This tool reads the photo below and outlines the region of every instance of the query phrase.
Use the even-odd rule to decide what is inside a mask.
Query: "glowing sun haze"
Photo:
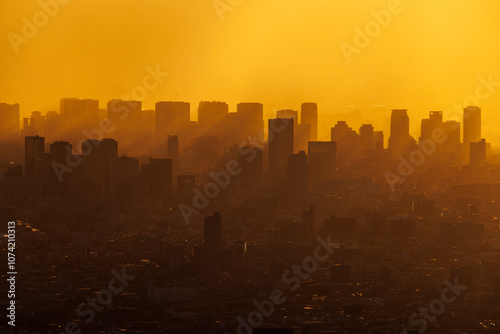
[[[0,102],[20,103],[22,115],[29,115],[33,111],[58,110],[60,97],[98,98],[102,109],[112,98],[120,98],[142,83],[147,67],[159,67],[170,74],[157,88],[149,92],[143,103],[145,109],[152,109],[158,100],[181,100],[190,102],[193,116],[200,100],[218,100],[228,102],[233,112],[238,102],[253,101],[264,103],[266,117],[271,116],[276,109],[287,108],[299,109],[302,102],[318,102],[322,135],[338,119],[332,114],[355,109],[361,110],[365,119],[385,128],[391,107],[409,109],[412,132],[419,128],[420,120],[431,110],[445,110],[462,103],[467,96],[474,95],[481,76],[500,82],[500,44],[498,39],[500,2],[496,0],[400,0],[400,13],[392,15],[390,23],[371,39],[368,46],[351,55],[349,63],[340,46],[342,42],[354,45],[356,26],[363,30],[366,24],[374,19],[372,12],[388,9],[389,0],[353,1],[327,0],[297,1],[244,0],[231,11],[224,12],[222,21],[215,8],[213,0],[72,0],[60,7],[59,12],[26,43],[20,44],[16,53],[8,37],[11,32],[22,36],[23,16],[31,21],[41,8],[38,0],[2,1],[0,27],[2,34],[0,60]],[[480,103],[483,113],[483,133],[488,140],[498,144],[500,87]]]

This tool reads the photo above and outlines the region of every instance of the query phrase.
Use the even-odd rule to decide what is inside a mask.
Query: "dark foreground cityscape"
[[[0,164],[0,219],[4,237],[0,239],[2,268],[2,307],[6,312],[0,327],[2,333],[389,333],[500,333],[500,152],[494,150],[481,133],[481,109],[475,105],[463,108],[462,122],[447,120],[442,111],[431,111],[421,122],[419,138],[411,137],[407,109],[392,109],[388,134],[367,123],[355,127],[340,119],[331,126],[331,140],[318,141],[318,105],[304,102],[297,110],[277,110],[275,117],[265,121],[262,103],[239,103],[233,113],[224,102],[201,102],[197,107],[198,121],[190,120],[191,104],[184,102],[157,102],[154,110],[143,110],[141,101],[112,100],[101,110],[97,100],[62,98],[59,111],[35,112],[21,120],[19,104],[0,103]]]

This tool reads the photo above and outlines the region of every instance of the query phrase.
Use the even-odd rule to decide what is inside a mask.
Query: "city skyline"
[[[53,334],[103,333],[144,334],[458,334],[499,333],[500,324],[500,88],[499,0],[381,0],[359,1],[323,0],[210,0],[206,1],[154,0],[25,0],[0,3],[0,214],[0,305],[5,308],[0,333]]]
[[[124,4],[115,1],[104,4],[86,3],[71,1],[59,5],[58,11],[25,42],[20,44],[17,54],[7,34],[12,33],[23,37],[24,16],[31,23],[35,14],[44,10],[36,0],[7,6],[4,11],[9,14],[0,24],[6,38],[2,39],[4,80],[0,83],[0,100],[10,103],[21,103],[23,117],[36,110],[44,112],[57,109],[59,96],[86,97],[105,101],[130,95],[150,72],[168,73],[154,90],[149,90],[143,102],[145,109],[153,109],[156,100],[181,100],[193,103],[204,100],[226,101],[232,106],[241,101],[259,101],[272,110],[294,108],[304,101],[319,102],[320,115],[330,122],[331,114],[358,109],[367,114],[368,123],[377,118],[380,105],[386,109],[407,108],[414,119],[424,117],[428,110],[446,110],[478,104],[463,100],[480,92],[480,107],[491,112],[485,114],[485,132],[492,132],[491,140],[496,146],[500,142],[496,130],[500,120],[495,111],[500,107],[500,95],[497,90],[500,74],[497,70],[495,54],[499,53],[494,31],[498,23],[493,15],[500,6],[494,1],[477,2],[465,0],[458,6],[446,6],[445,2],[423,1],[400,1],[388,24],[379,24],[381,30],[363,47],[356,46],[357,27],[362,31],[377,19],[371,14],[388,10],[391,1],[379,0],[364,4],[349,4],[320,1],[310,4],[295,1],[293,5],[271,4],[263,0],[249,4],[244,1],[224,13],[224,20],[220,20],[212,0],[200,5],[186,5],[170,1]],[[125,22],[140,19],[147,23],[140,27],[123,24],[110,26],[107,16],[117,15]],[[348,64],[341,47],[344,42],[359,49]],[[183,30],[182,36],[174,35],[175,27]],[[421,17],[427,17],[425,26],[419,22]],[[476,89],[486,82],[489,87]],[[191,20],[197,20],[197,25],[190,25]],[[89,14],[92,20],[82,19]],[[119,54],[121,61],[113,61]]]

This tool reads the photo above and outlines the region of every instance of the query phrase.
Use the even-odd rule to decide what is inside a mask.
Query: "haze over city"
[[[480,1],[466,0],[451,4],[447,1],[399,1],[400,10],[359,55],[352,54],[352,62],[348,64],[340,47],[342,42],[354,45],[355,27],[362,29],[373,19],[371,12],[386,9],[391,1],[345,2],[324,0],[309,2],[300,1],[272,2],[261,0],[240,2],[232,11],[226,10],[221,21],[213,1],[186,3],[176,1],[95,1],[69,1],[28,43],[19,45],[19,53],[15,53],[8,37],[1,40],[0,71],[0,101],[21,103],[21,112],[25,117],[33,110],[48,111],[57,109],[60,97],[75,97],[99,99],[103,108],[105,101],[127,94],[142,81],[146,66],[159,66],[171,75],[159,88],[149,93],[143,103],[145,109],[153,109],[154,103],[160,100],[178,100],[196,103],[202,100],[225,100],[231,107],[242,101],[259,101],[265,104],[265,116],[269,117],[277,108],[298,108],[303,101],[316,101],[319,105],[320,117],[326,125],[334,122],[333,113],[358,109],[369,122],[377,121],[380,113],[387,119],[391,108],[407,108],[412,119],[425,117],[427,110],[448,110],[474,93],[480,75],[500,82],[500,72],[497,65],[500,46],[496,41],[499,24],[496,15],[500,6],[495,0]],[[0,4],[4,16],[0,25],[1,31],[22,35],[23,17],[30,18],[41,9],[38,1],[31,0],[21,2]],[[494,126],[500,124],[497,112],[500,101],[500,94],[494,94],[480,104],[484,111],[485,129],[495,145],[499,142]],[[328,127],[321,126],[321,137],[328,138]],[[418,122],[412,122],[412,134],[418,130]]]
[[[341,334],[500,333],[500,311],[500,82],[497,1],[366,0],[362,1],[315,0],[311,1],[215,0],[202,1],[144,0],[32,0],[0,4],[0,95],[0,308],[5,310],[0,333],[267,334]]]

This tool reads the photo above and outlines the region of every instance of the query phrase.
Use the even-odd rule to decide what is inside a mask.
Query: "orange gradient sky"
[[[23,117],[35,110],[58,110],[60,97],[97,98],[103,109],[108,100],[128,95],[135,86],[141,85],[148,66],[159,67],[170,74],[157,88],[149,92],[143,103],[145,109],[152,109],[158,100],[180,100],[190,102],[193,116],[200,100],[218,100],[228,102],[233,112],[238,102],[253,101],[264,103],[266,118],[281,108],[299,109],[302,102],[318,102],[323,138],[337,119],[332,114],[357,109],[362,111],[364,120],[386,127],[391,108],[405,108],[409,110],[412,132],[415,136],[421,120],[431,110],[448,110],[456,104],[461,105],[467,96],[474,95],[480,76],[500,82],[499,0],[400,0],[401,12],[393,15],[390,23],[348,62],[339,47],[342,42],[353,44],[356,26],[362,29],[373,19],[371,12],[386,9],[390,1],[368,0],[345,1],[335,0],[286,1],[244,0],[220,20],[211,0],[69,0],[26,44],[20,44],[17,54],[7,36],[11,32],[22,36],[23,16],[32,22],[34,14],[42,10],[37,0],[1,1],[0,40],[0,102],[20,103]],[[498,90],[479,103],[483,113],[483,135],[495,144],[500,144],[499,128],[500,84]]]

